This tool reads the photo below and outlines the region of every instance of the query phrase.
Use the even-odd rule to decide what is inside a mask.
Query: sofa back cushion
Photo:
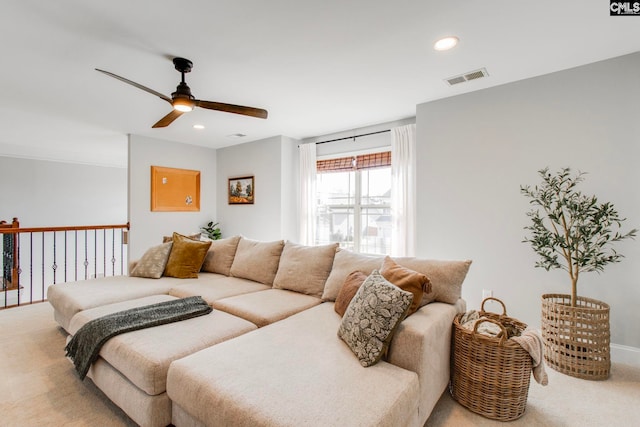
[[[207,253],[202,267],[202,271],[221,274],[229,276],[231,268],[240,238],[240,236],[234,236],[228,238],[212,241],[211,245]]]
[[[285,245],[281,256],[279,266],[273,284],[274,289],[284,289],[318,297],[322,296],[324,290],[325,284],[331,270],[338,245],[337,243],[319,246],[306,246],[293,243],[288,241]]]
[[[281,255],[285,242],[281,240],[269,242],[263,242],[240,238],[230,271],[231,276],[252,280],[266,285],[271,286],[276,275]]]
[[[164,276],[180,278],[197,278],[207,252],[212,242],[197,241],[174,232],[173,235],[171,252],[164,271]]]
[[[434,301],[455,304],[461,296],[461,292],[462,284],[466,276],[472,261],[468,260],[461,261],[451,260],[432,260],[416,258],[407,258],[399,257],[394,259],[398,264],[427,276],[431,282],[432,292],[423,295],[420,307]]]
[[[335,301],[342,286],[348,276],[355,271],[360,271],[368,276],[374,269],[380,269],[384,258],[383,256],[368,256],[341,249],[335,255],[333,267],[326,282],[322,296],[323,301]]]
[[[197,233],[195,234],[190,235],[186,235],[183,237],[187,237],[193,240],[200,241],[201,235],[201,233]],[[173,240],[173,235],[171,236],[163,236],[163,240],[162,241],[163,243],[172,242]]]

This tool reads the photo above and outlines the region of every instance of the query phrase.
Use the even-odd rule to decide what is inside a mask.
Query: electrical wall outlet
[[[484,289],[482,291],[482,298],[483,300],[489,297],[491,297],[493,296],[493,292],[492,290]]]

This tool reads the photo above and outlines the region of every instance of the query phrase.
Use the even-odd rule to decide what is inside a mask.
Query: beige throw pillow
[[[333,266],[330,274],[326,281],[324,290],[322,296],[323,301],[335,301],[342,286],[349,274],[357,270],[369,275],[375,269],[380,269],[384,258],[383,256],[369,256],[356,253],[343,249],[339,249],[335,255]]]
[[[230,271],[240,238],[240,236],[235,236],[227,238],[213,241],[207,253],[202,267],[202,271],[221,274],[228,276],[230,275]]]
[[[405,318],[413,299],[413,295],[388,282],[375,269],[361,286],[347,308],[338,331],[338,335],[350,348],[359,360],[362,366],[367,367],[376,364],[385,354],[393,336],[400,322]]]
[[[188,237],[173,232],[173,244],[166,267],[164,272],[164,276],[180,278],[197,278],[207,252],[211,244],[210,240],[206,242],[193,240]]]
[[[281,255],[278,269],[273,284],[273,288],[290,290],[320,298],[323,292],[327,278],[331,270],[338,245],[337,243],[320,246],[306,246],[293,243],[288,241],[285,245]]]
[[[168,242],[153,247],[147,250],[141,258],[135,264],[130,271],[130,276],[137,277],[152,278],[157,279],[162,276],[166,266],[172,247],[172,242]]]
[[[275,277],[284,245],[284,241],[261,242],[243,238],[241,238],[238,244],[235,256],[230,271],[231,276],[252,280],[266,285],[271,286]]]
[[[462,261],[436,260],[430,260],[415,258],[392,258],[399,264],[407,268],[414,270],[427,276],[431,282],[432,292],[423,295],[420,307],[434,301],[455,304],[461,296],[461,292],[462,284],[466,276],[472,261],[468,260]]]

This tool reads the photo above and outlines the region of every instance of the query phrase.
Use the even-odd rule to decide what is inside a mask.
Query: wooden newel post
[[[15,290],[19,289],[19,233],[3,233],[3,238],[2,257],[3,261],[2,280],[2,290]],[[5,221],[0,221],[0,228],[6,228],[19,229],[19,223],[18,218],[14,217],[11,224],[10,224]]]

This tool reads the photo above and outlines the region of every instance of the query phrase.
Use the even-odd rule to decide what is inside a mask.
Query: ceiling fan
[[[166,127],[183,114],[191,111],[196,107],[232,113],[265,119],[269,116],[267,111],[263,109],[237,105],[207,101],[195,99],[185,81],[185,74],[192,70],[193,64],[190,60],[183,58],[177,57],[172,59],[176,70],[181,73],[181,81],[174,92],[169,97],[152,89],[107,71],[95,68],[96,70],[154,95],[166,101],[172,105],[173,110],[152,126],[154,128]]]

